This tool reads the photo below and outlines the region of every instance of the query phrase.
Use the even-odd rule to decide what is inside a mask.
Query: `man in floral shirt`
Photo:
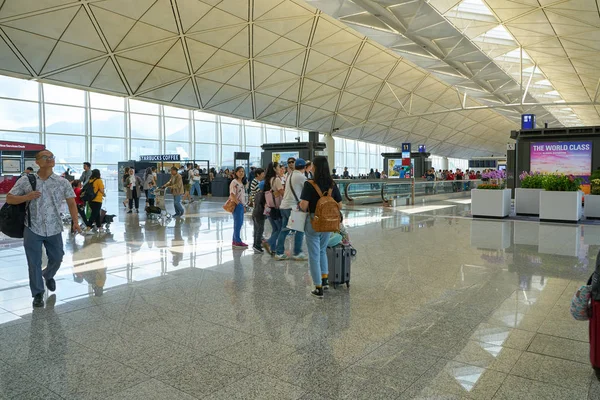
[[[9,193],[6,200],[7,204],[21,204],[29,201],[28,216],[25,220],[24,245],[29,271],[30,288],[32,293],[34,307],[44,307],[44,280],[49,291],[56,291],[56,284],[54,277],[60,267],[64,255],[62,234],[63,224],[60,214],[63,202],[67,202],[72,221],[78,221],[78,213],[75,201],[75,194],[68,181],[53,173],[53,169],[55,165],[55,156],[48,150],[42,150],[36,156],[36,163],[40,168],[37,174],[34,174],[36,179],[36,186],[34,191],[26,175],[19,179]],[[47,267],[42,271],[42,244],[46,249],[48,263]],[[74,223],[72,228],[80,234],[81,229],[78,223]]]

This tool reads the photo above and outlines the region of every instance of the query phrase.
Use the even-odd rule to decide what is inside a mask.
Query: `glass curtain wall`
[[[209,160],[212,167],[233,167],[233,153],[243,151],[250,152],[251,165],[260,166],[261,144],[301,141],[308,141],[308,132],[190,110],[63,87],[4,76],[0,76],[0,140],[39,143],[43,143],[57,155],[57,172],[62,173],[68,167],[79,173],[83,162],[89,161],[105,175],[116,175],[117,161],[139,159],[139,155],[160,154],[180,154],[182,159]],[[394,152],[395,148],[349,139],[335,137],[335,167],[341,172],[346,166],[353,175],[368,174],[370,168],[383,170],[382,152]]]

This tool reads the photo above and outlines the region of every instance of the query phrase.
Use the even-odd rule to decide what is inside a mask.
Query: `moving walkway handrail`
[[[461,184],[461,188],[465,183],[469,183],[469,188],[464,190],[469,190],[477,187],[483,181],[479,180],[430,181],[420,178],[403,178],[401,179],[336,179],[335,181],[338,186],[343,185],[343,197],[349,202],[354,202],[356,198],[352,196],[352,190],[349,188],[353,185],[370,184],[377,184],[381,186],[378,190],[371,188],[372,192],[367,190],[367,197],[372,197],[374,196],[381,197],[382,202],[387,203],[399,194],[389,194],[390,187],[395,186],[410,185],[409,192],[400,196],[405,197],[409,197],[411,204],[414,204],[416,195],[416,187],[420,185],[427,184],[434,185],[436,192],[431,194],[437,194],[437,189],[442,185],[449,184],[453,186]]]

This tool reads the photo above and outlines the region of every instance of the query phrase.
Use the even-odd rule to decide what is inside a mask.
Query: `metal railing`
[[[423,179],[375,179],[357,180],[343,179],[335,180],[343,195],[344,201],[353,204],[362,203],[360,204],[378,203],[382,202],[388,204],[394,203],[397,205],[414,205],[417,198],[431,198],[431,200],[436,200],[436,196],[440,198],[456,197],[467,192],[481,184],[482,180],[442,181],[427,181]]]

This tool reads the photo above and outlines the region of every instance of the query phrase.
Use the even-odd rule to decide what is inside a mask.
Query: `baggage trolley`
[[[162,188],[156,188],[155,191],[155,205],[159,207],[165,207],[165,199],[166,189]]]

